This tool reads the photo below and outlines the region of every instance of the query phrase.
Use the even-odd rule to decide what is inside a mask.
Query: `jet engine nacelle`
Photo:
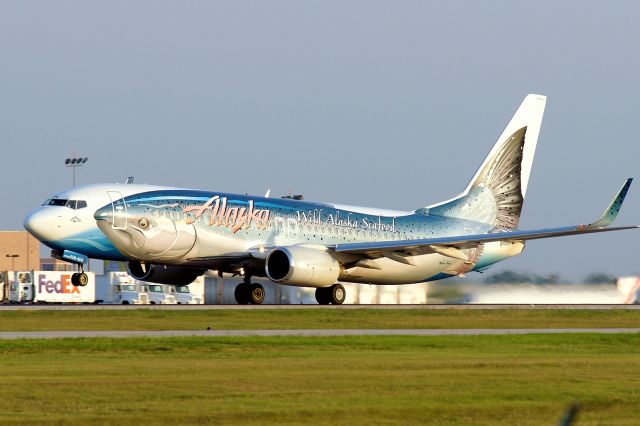
[[[176,266],[156,265],[152,265],[148,263],[132,262],[128,262],[128,269],[129,275],[138,280],[147,282],[151,282],[159,284],[171,284],[179,286],[191,284],[197,277],[203,274],[206,270],[199,269],[187,268]]]
[[[320,249],[311,248],[302,246],[290,246],[288,247],[282,247],[272,250],[266,258],[265,269],[268,278],[275,282],[290,285],[308,287],[326,287],[335,284],[338,278],[340,271],[340,266],[337,260],[329,253]]]

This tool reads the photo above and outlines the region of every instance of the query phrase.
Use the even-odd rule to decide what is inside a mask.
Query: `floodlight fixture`
[[[8,258],[11,258],[12,264],[12,271],[15,270],[15,259],[21,255],[17,254],[6,254],[7,259]]]
[[[73,168],[73,186],[75,187],[76,182],[75,175],[75,169],[76,167],[84,165],[88,161],[88,157],[74,157],[76,156],[65,159],[65,166]]]

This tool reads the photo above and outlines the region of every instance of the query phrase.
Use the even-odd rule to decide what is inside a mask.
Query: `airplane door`
[[[107,191],[109,198],[110,198],[113,211],[113,222],[112,227],[118,229],[127,229],[127,207],[122,195],[119,191]]]

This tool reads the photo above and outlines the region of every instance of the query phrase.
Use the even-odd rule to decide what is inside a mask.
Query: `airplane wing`
[[[633,179],[628,178],[600,219],[590,224],[553,228],[530,230],[499,231],[492,233],[473,235],[450,236],[433,238],[409,240],[340,244],[330,247],[337,253],[360,255],[365,255],[376,257],[386,253],[401,252],[413,255],[432,253],[438,253],[447,256],[467,260],[466,255],[459,250],[473,247],[483,243],[495,241],[522,241],[564,236],[614,231],[628,229],[639,228],[640,226],[607,227],[616,219]]]

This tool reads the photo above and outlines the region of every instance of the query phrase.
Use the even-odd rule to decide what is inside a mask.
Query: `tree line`
[[[544,275],[526,272],[518,272],[509,270],[505,270],[491,275],[482,281],[487,284],[538,284],[542,285],[547,284],[561,284],[576,283],[575,279],[570,281],[557,274],[552,274]],[[583,279],[579,281],[580,283],[596,285],[597,284],[616,284],[617,276],[602,272],[594,272],[589,274]]]

